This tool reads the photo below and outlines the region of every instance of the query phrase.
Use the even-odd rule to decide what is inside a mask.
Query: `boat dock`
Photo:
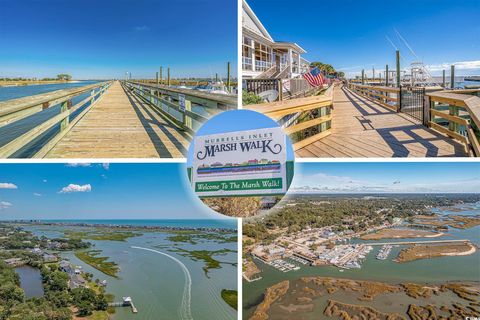
[[[388,257],[393,247],[393,246],[389,244],[387,245],[383,245],[381,249],[379,251],[376,256],[376,259],[381,260],[386,260]]]
[[[123,297],[123,302],[113,302],[108,304],[109,307],[130,307],[132,311],[132,313],[138,313],[138,311],[136,307],[134,306],[133,301],[131,298],[132,297]]]
[[[211,116],[226,109],[237,108],[237,96],[196,91],[192,89],[178,89],[164,85],[146,84],[129,81],[106,81],[78,88],[60,90],[32,96],[0,102],[0,157],[23,158],[27,157],[42,158],[179,158],[184,157],[195,130]]]

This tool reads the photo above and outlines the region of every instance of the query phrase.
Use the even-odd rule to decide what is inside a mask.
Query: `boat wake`
[[[193,318],[191,312],[191,286],[192,282],[190,273],[187,267],[178,259],[170,255],[160,251],[148,248],[133,246],[130,248],[143,250],[152,252],[160,254],[168,257],[173,260],[180,265],[185,275],[185,284],[183,294],[182,304],[181,305],[179,314],[181,319],[186,320],[192,320]]]

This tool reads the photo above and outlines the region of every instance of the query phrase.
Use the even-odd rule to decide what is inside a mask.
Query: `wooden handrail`
[[[400,96],[401,92],[399,88],[393,87],[381,86],[367,85],[357,84],[349,82],[348,87],[350,90],[370,100],[372,100],[379,104],[396,112],[399,110]],[[397,97],[391,97],[390,94],[394,93]],[[394,102],[394,104],[390,104],[387,102]]]
[[[232,109],[236,109],[238,104],[237,95],[232,94],[228,95],[224,94],[211,93],[190,89],[173,88],[166,85],[160,84],[147,84],[135,81],[126,81],[129,83],[139,85],[147,89],[153,89],[159,91],[176,99],[178,99],[178,95],[181,94],[185,95],[190,102],[196,103],[205,107],[213,108]]]
[[[38,112],[51,107],[57,105],[74,97],[94,89],[104,86],[110,82],[107,81],[80,87],[58,90],[46,93],[31,96],[8,100],[0,102],[0,127],[9,123],[14,122]]]
[[[328,136],[331,132],[330,130],[332,118],[331,113],[333,102],[333,95],[334,85],[331,85],[323,95],[300,98],[282,101],[243,106],[246,109],[256,111],[264,114],[277,121],[282,120],[285,124],[285,132],[289,135],[291,139],[296,138],[293,144],[293,149],[297,150],[324,137]],[[301,136],[301,131],[313,128],[316,127],[319,132],[307,137],[300,137],[293,136],[296,134]]]
[[[195,131],[192,120],[202,123],[206,122],[209,118],[191,111],[191,102],[186,94],[185,97],[185,109],[180,107],[179,103],[174,103],[159,95],[159,90],[151,88],[146,88],[138,83],[134,84],[129,82],[122,82],[122,85],[131,90],[139,97],[151,106],[166,116],[169,121],[180,129],[193,134]],[[182,121],[178,120],[175,114],[170,113],[170,109],[172,109],[181,115]],[[166,111],[162,108],[162,104],[167,107]]]
[[[428,104],[430,117],[429,126],[436,130],[464,143],[471,154],[475,156],[480,156],[480,146],[477,134],[475,134],[474,127],[472,127],[472,123],[476,125],[477,131],[480,127],[480,97],[472,95],[456,92],[466,92],[473,93],[478,92],[478,88],[472,91],[458,90],[451,90],[431,93],[427,93]],[[436,110],[436,103],[446,104],[449,108],[448,113],[441,110]],[[436,117],[442,118],[448,121],[448,127],[442,126],[435,122]],[[458,125],[465,126],[465,133],[461,134]],[[460,116],[460,112],[464,112],[463,117]]]
[[[43,103],[48,103],[48,107],[61,104],[60,112],[32,128],[0,147],[0,158],[5,158],[10,156],[24,147],[29,143],[51,129],[56,125],[60,124],[60,130],[45,143],[32,157],[44,157],[64,135],[94,106],[99,100],[102,95],[108,88],[112,82],[101,82],[103,83],[72,89],[60,90],[45,94],[12,100],[14,108],[10,108],[8,101],[2,102],[3,106],[8,106],[7,110],[29,110],[38,106],[39,102],[41,107]],[[90,95],[73,106],[71,104],[71,98],[85,93],[91,91]],[[70,115],[85,106],[87,103],[91,103],[74,118],[70,122]],[[13,113],[5,111],[5,115],[9,115]],[[96,92],[92,91],[97,88],[100,89]],[[27,115],[23,114],[22,118]]]

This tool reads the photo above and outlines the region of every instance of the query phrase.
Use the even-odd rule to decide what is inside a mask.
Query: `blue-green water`
[[[61,106],[58,104],[47,109],[1,127],[0,128],[0,147],[5,145],[42,123],[60,113]],[[99,81],[80,81],[82,82],[59,84],[37,85],[13,87],[0,87],[0,101],[13,99],[64,89],[84,86],[96,83]],[[26,158],[31,157],[60,130],[60,124],[57,124],[43,134],[38,137],[13,154],[11,158]],[[90,95],[90,91],[72,98],[72,104],[74,105],[86,98]],[[69,117],[70,121],[77,117],[85,108],[89,106],[90,102],[87,102],[83,107],[72,113]],[[94,91],[98,92],[99,88]]]
[[[19,275],[21,288],[24,290],[26,298],[38,297],[42,297],[44,295],[44,291],[42,281],[42,277],[39,269],[26,265],[24,266],[16,267],[15,272]]]
[[[72,83],[45,84],[37,85],[18,86],[6,87],[0,87],[0,101],[2,101],[20,98],[33,95],[45,93],[63,89],[75,88],[99,82],[100,81],[92,80],[90,81],[80,81]]]
[[[452,256],[418,260],[405,263],[399,263],[392,261],[403,247],[394,247],[387,260],[379,260],[375,258],[380,246],[375,246],[373,250],[367,255],[360,269],[350,269],[340,272],[338,268],[331,266],[301,266],[301,270],[284,273],[258,260],[254,260],[261,271],[261,280],[249,283],[243,280],[243,313],[245,318],[252,314],[257,304],[261,301],[264,291],[269,287],[283,280],[295,281],[305,276],[319,276],[352,279],[381,281],[396,284],[404,282],[429,283],[443,283],[449,281],[480,281],[480,250],[469,256]],[[459,229],[449,228],[447,235],[433,240],[468,239],[478,247],[480,246],[480,226],[468,229]],[[480,203],[460,205],[453,208],[467,207],[472,209],[459,212],[435,209],[432,211],[442,214],[475,215],[480,214]],[[432,238],[415,238],[416,241],[427,240],[432,240]],[[357,240],[351,242],[376,242],[374,241],[363,241]],[[407,239],[396,239],[393,241],[407,241]],[[387,242],[389,239],[383,239],[378,242]]]
[[[120,269],[118,279],[107,276],[76,258],[73,252],[67,252],[61,253],[63,257],[69,259],[73,264],[81,266],[84,271],[91,273],[100,280],[107,280],[107,293],[115,294],[115,301],[121,301],[122,297],[130,296],[138,310],[138,314],[133,315],[130,308],[117,308],[113,320],[121,320],[182,319],[179,315],[182,304],[186,277],[179,264],[170,258],[158,253],[132,248],[137,247],[157,250],[175,257],[185,265],[189,272],[192,281],[190,306],[193,319],[215,320],[236,319],[236,311],[226,304],[221,297],[221,289],[228,289],[237,290],[237,267],[229,264],[222,264],[220,269],[209,269],[209,277],[204,276],[204,261],[195,261],[188,257],[183,256],[170,250],[177,248],[189,250],[217,250],[228,249],[232,251],[224,255],[213,256],[220,262],[237,263],[237,242],[221,243],[216,240],[199,239],[196,244],[175,243],[167,239],[171,234],[167,232],[160,232],[148,230],[140,236],[130,238],[125,241],[100,241],[86,240],[94,245],[93,249],[101,251],[101,256],[105,256],[117,263]],[[134,220],[137,226],[145,225],[186,227],[197,228],[201,227],[212,228],[234,228],[232,221],[196,220],[142,220]],[[64,231],[81,231],[89,227],[64,226],[29,225],[24,228],[33,232],[38,236],[56,237],[63,236]],[[133,225],[132,221],[120,220],[95,220],[94,222],[102,221],[106,223],[125,224]],[[227,235],[233,235],[237,232],[232,230],[232,234]]]
[[[214,228],[237,229],[238,225],[237,219],[232,218],[228,219],[220,219],[222,220],[214,219],[164,219],[160,220],[152,219],[143,219],[139,220],[121,219],[114,220],[110,219],[101,219],[71,220],[42,220],[42,222],[65,223],[71,223],[80,224],[78,223],[91,224],[116,225],[123,226],[140,226],[163,227],[170,227],[205,228]]]

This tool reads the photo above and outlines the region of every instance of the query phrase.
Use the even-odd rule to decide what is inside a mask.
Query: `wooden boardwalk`
[[[172,124],[159,112],[131,93],[126,91],[119,82],[115,81],[97,104],[46,154],[47,158],[159,158],[174,158],[185,157],[191,136],[187,133],[180,130]]]
[[[467,156],[464,145],[426,127],[407,115],[395,112],[356,94],[343,87],[335,89],[333,102],[332,123],[331,134],[296,151],[296,157],[427,157],[458,157]]]

